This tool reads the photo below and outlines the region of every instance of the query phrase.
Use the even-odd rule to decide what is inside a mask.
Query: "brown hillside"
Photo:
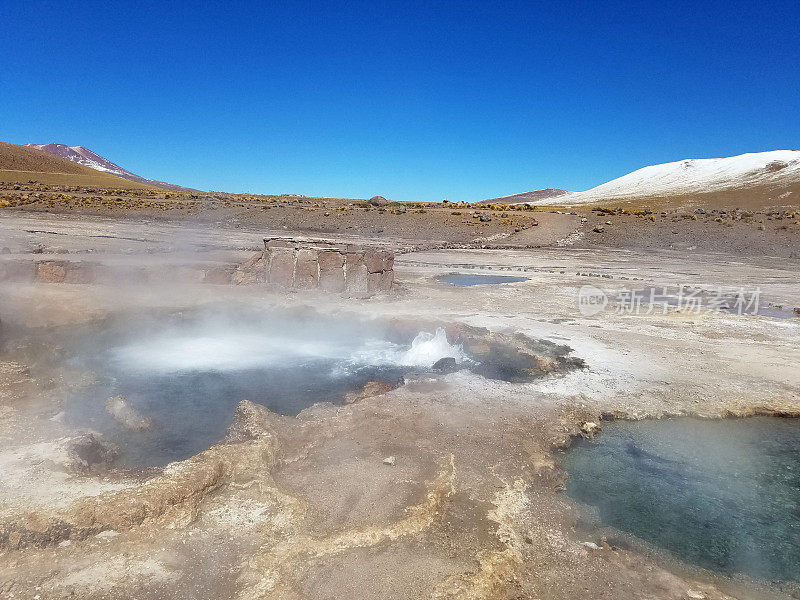
[[[508,196],[489,199],[477,202],[474,204],[509,204],[527,202],[534,202],[551,198],[555,199],[570,192],[561,189],[551,188],[543,189],[520,193]]]
[[[652,210],[693,209],[700,207],[711,209],[725,209],[740,208],[746,210],[761,210],[775,208],[797,208],[800,204],[800,182],[779,187],[761,186],[755,188],[735,189],[697,194],[679,194],[667,196],[643,196],[635,198],[606,198],[584,203],[570,203],[561,198],[553,198],[553,203],[547,206],[571,206],[576,208],[609,207],[619,206],[630,209],[638,209],[647,208]]]
[[[39,150],[5,142],[0,142],[0,170],[7,170],[33,172],[76,174],[85,174],[91,170],[82,165],[65,160]]]
[[[117,189],[155,189],[151,186],[120,178],[52,155],[40,150],[0,141],[0,181],[18,183],[33,181],[50,185],[89,186]]]

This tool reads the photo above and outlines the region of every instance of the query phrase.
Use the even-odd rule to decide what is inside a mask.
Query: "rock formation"
[[[261,257],[255,257],[239,270],[233,280],[237,282],[249,282],[262,281],[272,287],[283,289],[305,290],[318,289],[325,292],[338,293],[359,297],[368,297],[391,290],[394,278],[393,265],[395,256],[391,251],[348,244],[338,244],[322,241],[302,241],[276,238],[265,240],[265,248]]]

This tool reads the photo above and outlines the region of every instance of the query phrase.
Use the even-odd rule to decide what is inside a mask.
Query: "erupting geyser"
[[[245,399],[265,405],[273,411],[291,416],[317,402],[341,403],[348,392],[361,389],[369,380],[396,381],[414,370],[429,370],[436,361],[449,356],[464,364],[469,360],[460,345],[449,344],[444,328],[433,332],[421,331],[408,345],[386,340],[381,325],[349,318],[327,318],[314,314],[247,315],[206,315],[197,318],[159,319],[131,328],[124,322],[77,345],[75,361],[98,376],[98,384],[70,398],[66,405],[67,418],[73,425],[101,431],[120,446],[122,461],[132,465],[158,465],[190,456],[219,441],[228,427],[236,405]]]

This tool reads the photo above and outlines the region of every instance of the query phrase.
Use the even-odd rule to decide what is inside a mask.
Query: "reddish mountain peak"
[[[188,189],[176,185],[142,177],[127,170],[83,146],[69,146],[60,143],[40,144],[27,143],[25,146],[34,148],[88,167],[130,180],[167,189]]]

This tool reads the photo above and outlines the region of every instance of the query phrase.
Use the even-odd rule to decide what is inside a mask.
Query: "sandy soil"
[[[521,210],[519,206],[495,205],[458,206],[437,204],[391,203],[376,208],[361,200],[284,196],[194,195],[182,192],[137,192],[123,189],[116,194],[60,186],[30,185],[0,187],[0,206],[11,205],[1,213],[27,219],[41,218],[40,223],[71,221],[76,214],[96,226],[108,229],[138,230],[133,239],[150,240],[150,231],[191,231],[192,227],[202,236],[210,229],[261,235],[268,230],[275,233],[344,238],[362,236],[401,248],[450,247],[530,248],[562,246],[649,250],[668,249],[742,256],[769,256],[800,259],[800,207],[742,209],[738,204],[699,208],[696,203],[665,208],[624,204],[599,207],[545,208]],[[59,238],[43,238],[55,246]]]
[[[176,286],[169,274],[188,263],[217,264],[244,261],[270,232],[288,232],[303,208],[268,208],[269,219],[245,219],[227,207],[219,220],[36,214],[18,211],[1,213],[0,230],[5,261],[29,261],[48,253],[67,260],[132,261],[164,275],[165,285],[128,285],[0,283],[0,312],[6,339],[40,328],[99,322],[107,316],[143,307],[186,309],[214,302],[244,303],[258,307],[307,305],[322,312],[462,324],[569,345],[587,368],[523,383],[488,381],[467,371],[412,380],[398,389],[345,406],[318,405],[291,419],[247,403],[240,405],[226,440],[191,459],[147,472],[81,471],[64,447],[78,434],[62,423],[58,390],[82,388],[84,376],[42,359],[42,350],[9,343],[0,355],[0,462],[11,475],[0,487],[0,596],[11,598],[540,598],[790,598],[798,589],[701,571],[635,542],[624,548],[605,544],[600,531],[585,526],[579,508],[563,493],[565,477],[557,452],[584,428],[608,415],[642,418],[691,413],[711,417],[760,413],[800,414],[800,318],[678,311],[626,314],[617,300],[620,289],[688,286],[704,290],[760,287],[764,302],[792,308],[800,303],[797,260],[771,258],[779,242],[752,243],[752,254],[708,252],[747,234],[715,222],[676,220],[682,239],[703,236],[689,227],[705,227],[710,242],[690,250],[631,233],[653,225],[635,216],[530,212],[541,224],[515,233],[491,222],[511,249],[489,249],[480,225],[432,224],[421,235],[400,215],[364,211],[357,228],[313,233],[386,243],[406,252],[395,259],[397,289],[390,297],[347,301],[314,294],[276,294],[260,286],[218,286],[188,280]],[[451,273],[521,274],[526,282],[460,289],[437,281],[435,276]],[[589,317],[578,311],[577,292],[587,283],[606,291],[612,300],[603,312]],[[603,234],[591,234],[598,221],[612,221]],[[367,220],[385,229],[377,237]],[[439,243],[471,247],[437,249]]]

